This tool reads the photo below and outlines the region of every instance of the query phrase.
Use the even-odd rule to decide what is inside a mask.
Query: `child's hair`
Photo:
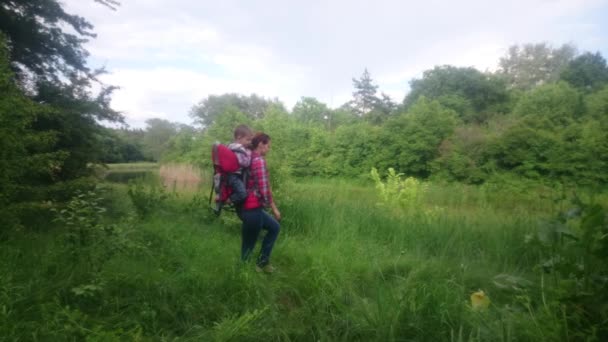
[[[253,133],[250,127],[246,125],[242,124],[238,126],[237,126],[234,131],[234,139],[238,139],[240,138],[249,136],[253,134]]]
[[[257,148],[260,143],[263,143],[265,146],[271,140],[270,136],[262,132],[257,132],[259,133],[256,133],[251,142],[252,149],[253,149]]]

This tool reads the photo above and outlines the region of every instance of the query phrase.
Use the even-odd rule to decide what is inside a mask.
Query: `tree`
[[[332,160],[337,167],[335,168],[343,175],[354,177],[367,173],[371,168],[375,166],[375,161],[378,155],[381,145],[379,139],[381,132],[381,127],[373,126],[366,122],[358,122],[351,124],[338,127],[335,132],[335,143],[331,146],[332,152]]]
[[[379,104],[381,111],[388,113],[393,113],[398,107],[396,103],[392,100],[390,96],[384,93],[381,93],[381,97],[379,103]]]
[[[124,142],[123,152],[124,162],[129,162],[136,161],[147,160],[144,153],[143,140],[146,132],[142,129],[133,129],[121,128],[123,129],[114,130],[120,141]]]
[[[602,89],[592,94],[588,95],[585,99],[586,115],[596,119],[604,124],[607,129],[608,127],[608,85]]]
[[[324,124],[325,121],[329,120],[330,111],[326,104],[323,103],[314,98],[310,97],[302,97],[301,100],[296,103],[292,111],[293,117],[299,122],[310,124]]]
[[[464,125],[455,127],[454,133],[449,138],[444,140],[439,147],[439,156],[433,163],[433,172],[451,180],[455,180],[468,183],[479,184],[486,180],[487,174],[484,169],[486,162],[485,146],[488,144],[489,136],[485,125]]]
[[[328,112],[326,122],[326,128],[331,131],[333,131],[339,127],[345,125],[353,124],[355,122],[359,121],[352,111],[349,102],[335,109],[332,109]]]
[[[157,161],[161,160],[161,159],[168,150],[170,141],[178,132],[178,124],[162,119],[154,118],[146,120],[146,128],[143,140],[144,153],[147,157]]]
[[[58,168],[57,180],[67,180],[88,174],[87,165],[99,161],[102,155],[102,145],[94,138],[99,136],[101,128],[99,120],[121,121],[123,117],[109,106],[110,96],[114,88],[101,85],[99,93],[93,93],[93,83],[100,85],[96,78],[101,71],[90,69],[87,65],[88,52],[82,46],[87,40],[95,37],[92,25],[82,17],[66,13],[58,0],[15,0],[3,2],[0,6],[0,31],[6,35],[8,42],[10,65],[20,86],[34,102],[47,104],[54,114],[41,116],[32,122],[31,128],[36,131],[52,133],[57,140],[54,147],[68,156]],[[118,4],[115,0],[99,0],[98,2],[107,6],[114,6]]]
[[[194,127],[183,124],[178,124],[178,133],[169,140],[167,150],[162,159],[166,160],[184,162],[188,162],[188,154],[193,151],[196,151],[196,140],[200,133]]]
[[[396,108],[396,104],[392,102],[391,98],[382,92],[381,98],[377,96],[378,86],[374,84],[369,72],[366,68],[359,79],[353,78],[353,85],[355,89],[353,93],[353,99],[348,105],[351,111],[357,116],[373,124],[380,124],[385,121],[388,117]]]
[[[56,132],[50,131],[37,131],[32,128],[35,122],[41,118],[54,114],[51,108],[47,105],[37,104],[23,94],[13,81],[14,75],[10,68],[10,63],[4,37],[0,32],[0,183],[0,236],[3,229],[16,225],[18,221],[17,213],[20,205],[25,202],[35,200],[42,201],[44,192],[39,186],[56,181],[63,164],[68,155],[67,151],[61,151],[56,148],[57,138]]]
[[[0,7],[0,31],[4,32],[8,39],[12,69],[21,83],[31,86],[38,82],[44,81],[56,84],[68,82],[74,79],[86,78],[95,79],[96,73],[87,66],[86,59],[89,55],[82,45],[90,39],[95,37],[92,24],[82,17],[65,12],[60,2],[56,0],[13,0],[4,2]],[[119,3],[113,0],[94,0],[113,9]]]
[[[507,81],[510,87],[524,90],[528,90],[540,85],[555,81],[559,79],[560,74],[576,54],[576,48],[571,45],[565,44],[558,48],[554,48],[545,43],[540,43],[536,44],[525,44],[522,46],[515,45],[510,47],[506,55],[499,60],[499,74],[503,75]]]
[[[600,89],[604,85],[608,84],[608,68],[605,60],[599,52],[593,53],[587,52],[573,59],[562,72],[560,78],[574,87],[588,92]]]
[[[382,93],[380,98],[378,98],[372,110],[364,115],[364,119],[368,122],[375,125],[379,125],[383,123],[388,119],[391,114],[397,110],[397,106],[387,94]]]
[[[498,168],[507,171],[515,173],[528,178],[537,179],[541,177],[545,177],[556,176],[551,174],[551,169],[549,164],[554,151],[560,144],[559,137],[551,130],[537,129],[531,124],[534,120],[529,117],[518,122],[507,130],[492,142],[488,148],[488,153],[495,162]]]
[[[608,141],[607,126],[596,113],[601,112],[601,96],[597,96],[600,92],[586,97],[587,113],[580,92],[565,82],[559,82],[540,86],[524,94],[514,109],[511,124],[500,130],[493,132],[494,138],[488,140],[485,144],[484,158],[498,170],[537,180],[564,181],[588,185],[605,183],[608,178],[603,171],[608,165]]]
[[[306,154],[304,159],[309,164],[302,174],[306,176],[334,176],[340,174],[338,168],[335,162],[337,156],[332,153],[333,141],[333,134],[332,134],[326,130],[314,127],[309,128],[310,143],[306,145]],[[296,174],[296,167],[292,167],[294,175]]]
[[[549,84],[541,86],[525,94],[520,100],[515,107],[513,113],[518,116],[523,117],[532,117],[530,124],[538,127],[555,126],[566,126],[574,122],[583,113],[583,104],[579,93],[573,88],[565,82],[561,82],[554,84]]]
[[[418,99],[407,112],[389,120],[382,132],[380,144],[382,152],[377,155],[378,160],[376,164],[382,169],[392,167],[407,174],[422,177],[428,177],[432,172],[431,164],[435,158],[439,156],[439,146],[453,131],[457,123],[457,115],[454,111],[442,106],[437,100],[430,100],[423,96]]]
[[[484,122],[492,112],[506,112],[505,106],[508,100],[508,95],[504,82],[491,74],[485,74],[471,67],[464,68],[444,65],[425,71],[421,79],[415,79],[410,82],[411,90],[403,101],[406,110],[422,96],[431,99],[436,100],[444,106],[454,110],[466,122]]]
[[[273,153],[269,158],[278,162],[282,160],[286,160],[290,152],[293,145],[299,145],[300,142],[291,138],[291,129],[293,126],[293,119],[282,106],[270,106],[264,118],[254,123],[253,127],[268,134],[272,137],[273,145]]]
[[[104,128],[101,133],[98,139],[103,147],[101,162],[106,163],[126,163],[147,160],[144,156],[142,145],[144,131],[139,129],[133,130],[122,128],[118,129],[108,128]]]
[[[352,109],[358,116],[362,117],[376,107],[379,100],[376,95],[378,86],[374,84],[370,74],[366,68],[359,79],[352,79],[355,90],[353,93]]]
[[[272,100],[264,98],[254,94],[246,96],[234,93],[219,95],[210,95],[201,101],[191,109],[190,114],[196,122],[204,127],[210,127],[216,121],[218,117],[230,107],[235,108],[244,114],[252,120],[263,118],[270,105],[283,106],[277,99]]]
[[[606,184],[608,177],[604,171],[608,165],[608,134],[595,119],[581,122],[573,122],[566,126],[537,125],[535,117],[527,116],[522,118],[504,132],[488,143],[485,154],[492,161],[498,170],[516,174],[530,179],[555,181],[556,180],[588,185]]]

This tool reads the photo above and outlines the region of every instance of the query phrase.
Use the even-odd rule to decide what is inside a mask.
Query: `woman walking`
[[[280,229],[279,223],[281,215],[273,200],[268,170],[264,156],[269,152],[271,144],[270,137],[264,133],[257,133],[253,138],[251,144],[252,150],[250,170],[250,175],[246,185],[247,191],[247,197],[241,208],[238,212],[242,222],[242,252],[241,257],[243,261],[248,260],[254,248],[260,232],[263,229],[268,230],[263,240],[260,253],[256,263],[256,270],[259,272],[273,273],[274,269],[270,263],[270,256],[275,242],[278,236]],[[266,207],[271,208],[275,219],[263,210]]]

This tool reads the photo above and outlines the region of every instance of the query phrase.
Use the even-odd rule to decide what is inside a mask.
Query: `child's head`
[[[234,133],[234,141],[244,146],[246,146],[250,145],[253,134],[252,130],[246,125],[240,125],[235,128]]]

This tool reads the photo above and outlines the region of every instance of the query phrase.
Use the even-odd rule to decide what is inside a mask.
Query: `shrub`
[[[130,182],[128,191],[128,195],[132,202],[139,218],[143,219],[149,217],[154,212],[159,209],[168,197],[168,195],[165,189],[155,185],[147,186],[141,181]]]

